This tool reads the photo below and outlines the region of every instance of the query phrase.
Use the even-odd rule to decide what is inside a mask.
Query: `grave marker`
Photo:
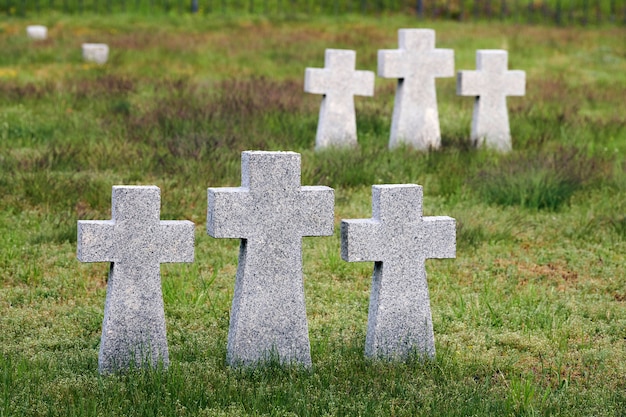
[[[167,367],[169,362],[160,274],[160,263],[177,262],[194,262],[194,224],[189,221],[160,221],[160,189],[155,186],[114,186],[112,192],[112,219],[103,221],[78,221],[77,255],[80,262],[111,262],[108,281],[99,358],[99,373],[110,373],[133,366],[156,366],[160,363]]]
[[[47,28],[46,26],[38,25],[29,25],[26,29],[27,34],[28,38],[35,40],[45,40],[47,37]]]
[[[99,43],[83,43],[82,46],[82,51],[83,59],[88,62],[92,62],[101,65],[106,63],[108,59],[109,52],[109,48],[107,44]]]
[[[349,262],[375,261],[369,309],[365,353],[369,357],[394,360],[403,359],[412,352],[431,357],[435,354],[434,336],[425,267],[425,260],[431,258],[454,258],[456,254],[456,242],[455,219],[446,216],[422,217],[422,187],[414,184],[398,185],[374,185],[372,192],[373,217],[368,219],[342,220],[341,225],[341,254],[343,259]]]
[[[310,93],[324,95],[321,104],[316,139],[316,150],[332,146],[340,147],[357,146],[357,137],[354,95],[373,96],[374,92],[374,73],[370,71],[355,71],[356,52],[351,50],[325,49],[325,68],[306,68],[304,91]]]
[[[242,153],[242,187],[233,188],[208,188],[207,233],[215,238],[240,238],[241,242],[228,339],[227,358],[228,364],[249,366],[270,359],[277,359],[282,363],[294,363],[310,366],[311,362],[302,273],[302,236],[332,236],[334,215],[334,190],[321,186],[302,187],[300,181],[300,155],[292,152],[272,152],[248,151]]]
[[[395,99],[390,138],[389,147],[393,148],[404,144],[420,150],[426,150],[430,148],[440,148],[441,138],[435,84],[435,77],[454,77],[454,51],[449,49],[435,49],[435,31],[428,29],[399,29],[399,50],[378,50],[378,75],[387,78],[398,78],[398,84]]]
[[[507,71],[508,52],[503,50],[478,50],[476,54],[477,71],[459,71],[457,78],[457,94],[463,96],[476,96],[473,113],[471,132],[471,138],[475,145],[489,147],[506,153],[512,149],[510,129],[506,99],[507,95],[521,96],[525,95],[525,72],[519,70]]]

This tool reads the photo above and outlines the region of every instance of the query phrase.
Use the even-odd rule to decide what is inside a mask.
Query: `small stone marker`
[[[306,68],[304,91],[310,93],[324,95],[321,103],[318,126],[316,137],[316,150],[332,146],[339,147],[357,146],[357,137],[354,95],[373,96],[375,77],[372,71],[355,71],[356,59],[356,52],[351,50],[325,49],[325,68]]]
[[[234,296],[230,319],[227,353],[227,362],[234,366],[250,366],[271,359],[277,359],[281,362],[311,366],[310,347],[305,305],[302,269],[302,236],[332,236],[334,216],[334,192],[331,188],[320,186],[301,187],[300,155],[292,152],[272,152],[248,151],[242,153],[242,186],[237,188],[208,188],[207,233],[215,238],[241,238],[241,242]]]
[[[88,62],[92,62],[101,65],[106,63],[108,59],[109,49],[108,44],[96,43],[83,43],[82,46],[82,51],[83,59]]]
[[[365,352],[368,357],[396,360],[405,358],[412,352],[431,357],[435,354],[434,336],[425,267],[425,260],[429,258],[454,258],[456,254],[456,242],[455,219],[446,216],[422,217],[422,187],[414,184],[399,185],[374,185],[372,199],[373,217],[368,219],[342,220],[341,225],[341,257],[348,262],[375,261],[370,300]]]
[[[47,28],[46,26],[38,25],[29,25],[31,26],[27,26],[26,30],[28,38],[35,40],[45,40],[47,37]]]
[[[507,71],[508,63],[508,52],[503,50],[478,50],[476,55],[477,71],[459,71],[457,79],[457,94],[463,96],[476,96],[474,107],[471,131],[471,139],[478,146],[485,146],[505,152],[512,150],[510,129],[506,99],[506,95],[521,96],[525,95],[525,72],[520,70]]]
[[[387,78],[399,78],[395,99],[389,146],[391,148],[404,144],[420,150],[426,150],[430,148],[440,148],[441,138],[435,84],[435,77],[454,77],[454,51],[450,49],[435,49],[435,31],[428,29],[399,29],[399,50],[378,50],[378,75]]]
[[[77,255],[80,262],[111,262],[108,281],[99,358],[99,371],[106,374],[136,366],[156,366],[160,363],[164,366],[168,365],[168,352],[160,274],[160,263],[183,262],[194,262],[194,224],[189,221],[160,221],[160,189],[155,186],[114,186],[112,193],[112,219],[103,221],[78,221]]]

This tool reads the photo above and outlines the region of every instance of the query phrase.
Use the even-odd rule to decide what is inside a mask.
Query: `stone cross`
[[[241,242],[234,296],[231,312],[226,361],[232,366],[251,366],[269,360],[311,366],[310,347],[305,306],[302,266],[302,236],[332,236],[334,219],[334,192],[331,188],[320,186],[301,187],[300,166],[300,155],[292,152],[273,152],[247,151],[242,154],[242,186],[237,188],[208,188],[207,232],[210,236],[221,238],[240,238]]]
[[[47,37],[47,27],[42,25],[29,25],[26,29],[27,34],[28,38],[35,40],[45,40]]]
[[[457,95],[476,97],[473,113],[471,132],[471,139],[478,146],[484,145],[490,148],[505,152],[512,150],[510,129],[506,99],[507,95],[521,96],[525,95],[525,72],[520,70],[512,71],[507,71],[508,61],[507,51],[501,50],[478,50],[476,55],[477,71],[459,71],[457,79]]]
[[[381,77],[398,79],[398,84],[395,99],[390,138],[389,147],[393,148],[403,144],[421,150],[440,147],[441,138],[435,84],[435,77],[454,77],[454,51],[449,49],[435,49],[435,31],[428,29],[399,29],[399,50],[378,50],[378,73]]]
[[[316,150],[328,147],[345,147],[357,145],[357,137],[354,95],[373,96],[374,92],[374,73],[370,71],[355,71],[356,52],[351,50],[325,49],[325,68],[306,68],[304,90],[309,93],[324,95],[321,103],[318,126],[316,137]]]
[[[77,255],[80,262],[111,262],[109,274],[99,357],[99,372],[106,374],[136,366],[167,366],[169,362],[160,274],[160,263],[183,262],[194,262],[194,224],[189,221],[160,221],[160,189],[155,186],[114,186],[112,192],[112,219],[103,221],[78,221]]]
[[[399,185],[373,185],[373,217],[368,219],[342,220],[341,225],[341,257],[348,262],[375,261],[369,308],[365,353],[368,357],[394,360],[403,359],[412,353],[433,357],[435,353],[434,337],[425,267],[425,260],[431,258],[454,258],[456,254],[456,242],[455,219],[446,216],[422,217],[422,187],[414,184]]]
[[[99,43],[83,43],[82,46],[82,51],[83,59],[87,62],[92,62],[101,65],[105,64],[107,62],[109,53],[109,48],[107,44]]]

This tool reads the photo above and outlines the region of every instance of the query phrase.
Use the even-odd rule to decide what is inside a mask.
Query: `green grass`
[[[0,20],[0,281],[0,416],[151,415],[370,415],[617,416],[626,414],[626,275],[626,129],[625,125],[626,55],[624,28],[558,28],[478,23],[434,22],[439,47],[455,49],[456,69],[475,69],[475,49],[508,48],[511,68],[527,70],[527,95],[508,99],[514,150],[509,156],[469,147],[472,100],[455,94],[455,79],[437,79],[443,149],[422,154],[408,149],[387,150],[395,81],[377,78],[374,98],[356,98],[360,148],[353,151],[313,152],[320,97],[303,93],[304,67],[323,67],[324,48],[355,48],[358,69],[376,70],[376,50],[397,47],[397,28],[415,26],[412,17],[321,17],[304,21],[225,16],[44,16],[39,21],[50,26],[50,40],[36,43],[24,39],[26,20]],[[424,186],[424,215],[449,215],[457,219],[458,259],[427,262],[437,353],[435,361],[394,364],[367,361],[363,356],[372,263],[346,263],[339,257],[339,236],[304,239],[305,288],[314,368],[310,371],[273,365],[250,371],[232,370],[225,365],[228,320],[237,263],[238,241],[206,236],[206,187],[240,185],[240,152],[247,149],[290,150],[302,153],[303,185],[322,184],[336,188],[336,219],[370,217],[372,183],[417,183]],[[110,218],[111,186],[118,184],[155,184],[162,188],[162,219],[190,219],[196,223],[196,263],[161,266],[171,364],[168,372],[136,370],[124,375],[99,377],[97,362],[108,266],[76,261],[76,220]],[[80,43],[101,40],[111,45],[111,62],[101,68],[81,62]]]

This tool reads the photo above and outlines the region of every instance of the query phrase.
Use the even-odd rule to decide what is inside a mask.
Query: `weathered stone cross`
[[[399,78],[396,94],[391,129],[389,147],[393,148],[403,144],[422,150],[440,147],[441,138],[435,84],[435,77],[454,77],[454,51],[449,49],[435,49],[435,31],[428,29],[400,29],[399,34],[399,50],[378,50],[378,73],[382,78]]]
[[[477,71],[459,71],[457,79],[457,94],[464,96],[475,96],[476,100],[474,106],[471,131],[471,139],[478,146],[485,146],[506,152],[512,149],[510,129],[506,99],[507,95],[521,96],[525,95],[525,72],[520,70],[507,71],[508,53],[503,50],[478,50],[476,55]]]
[[[155,186],[114,186],[112,192],[112,219],[104,221],[78,221],[78,234],[77,251],[78,259],[83,262],[111,262],[109,274],[99,357],[99,373],[109,373],[135,366],[168,366],[168,352],[160,274],[160,263],[177,262],[194,262],[194,224],[189,221],[160,221],[160,189]]]
[[[325,49],[325,68],[306,68],[304,91],[310,93],[324,95],[320,109],[318,127],[316,137],[316,149],[333,146],[338,147],[357,146],[357,137],[354,95],[373,96],[374,92],[374,73],[370,71],[355,71],[356,52],[351,50]]]
[[[406,358],[411,352],[434,357],[435,349],[431,312],[425,268],[425,260],[429,258],[454,258],[456,254],[456,242],[455,219],[446,216],[422,217],[422,187],[414,184],[400,185],[383,185],[373,186],[373,218],[367,219],[343,220],[341,224],[341,257],[348,262],[375,261],[370,300],[365,352],[366,356],[393,360]]]
[[[321,186],[301,187],[300,166],[300,155],[292,152],[274,152],[248,151],[242,153],[242,186],[237,188],[208,188],[207,233],[216,238],[241,238],[241,243],[228,338],[227,361],[234,366],[248,366],[276,358],[282,363],[293,363],[310,366],[311,362],[302,273],[302,237],[332,235],[334,215],[334,190]]]

